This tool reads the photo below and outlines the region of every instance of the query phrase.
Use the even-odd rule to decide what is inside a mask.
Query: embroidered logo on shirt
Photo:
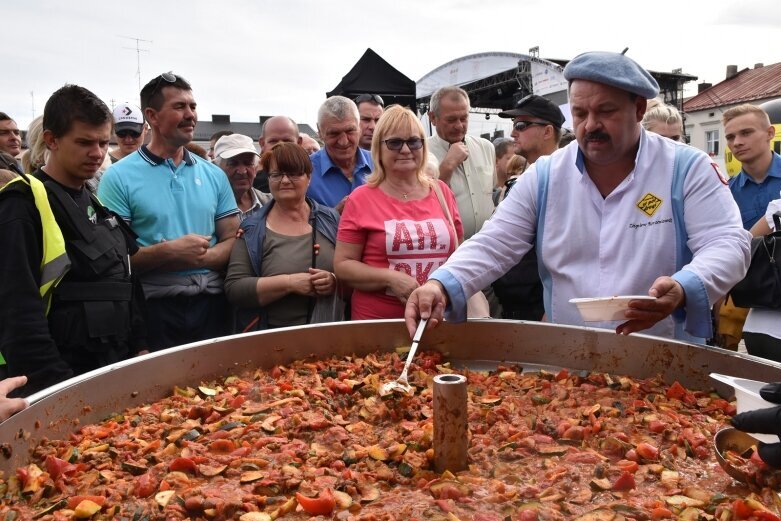
[[[720,170],[719,166],[715,163],[712,162],[711,165],[718,177],[722,184],[729,186],[729,181],[723,174]]]
[[[651,193],[647,193],[637,202],[636,206],[644,213],[650,217],[654,215],[654,214],[661,205],[663,201],[658,197]]]

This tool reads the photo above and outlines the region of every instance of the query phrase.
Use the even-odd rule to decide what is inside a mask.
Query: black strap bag
[[[765,236],[752,239],[751,250],[751,262],[745,278],[731,290],[730,295],[736,306],[748,308],[775,309],[781,309],[781,212],[773,215],[776,231]]]

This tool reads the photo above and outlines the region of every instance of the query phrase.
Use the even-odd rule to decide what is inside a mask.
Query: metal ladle
[[[750,435],[734,428],[724,428],[717,432],[714,438],[714,442],[717,461],[727,474],[736,480],[747,484],[751,482],[749,475],[744,471],[735,466],[723,456],[726,451],[731,451],[742,454],[749,449],[754,448],[759,444],[759,441]]]
[[[408,382],[408,371],[416,352],[424,331],[427,325],[428,319],[421,319],[415,332],[409,352],[402,372],[397,380],[383,384],[380,390],[380,395],[384,396],[394,391],[401,392],[408,394],[412,394],[413,389]]]

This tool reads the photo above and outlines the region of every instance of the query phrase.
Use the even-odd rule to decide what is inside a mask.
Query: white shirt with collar
[[[454,193],[463,225],[465,240],[480,230],[486,220],[490,218],[494,210],[492,195],[495,182],[495,148],[487,139],[466,135],[465,142],[470,156],[457,168],[453,172],[448,184]],[[435,135],[428,138],[429,151],[440,163],[445,157],[451,144]]]
[[[738,209],[726,185],[707,155],[693,149],[684,150],[690,162],[685,163],[683,183],[678,189],[673,187],[677,147],[683,145],[642,130],[634,170],[607,196],[603,197],[587,173],[576,141],[543,161],[550,166],[546,186],[538,183],[539,160],[522,176],[480,232],[460,247],[445,264],[430,276],[444,283],[452,304],[448,317],[454,321],[465,317],[464,298],[491,282],[520,260],[540,233],[537,249],[548,320],[557,323],[615,328],[620,322],[584,324],[575,305],[568,303],[571,298],[622,295],[645,295],[657,277],[673,276],[686,290],[687,308],[675,313],[680,326],[694,337],[710,336],[710,307],[744,276],[750,260],[750,236],[742,227]],[[671,315],[643,333],[688,339]],[[673,196],[681,196],[682,219],[674,211]],[[687,262],[685,252],[690,252],[693,258]]]

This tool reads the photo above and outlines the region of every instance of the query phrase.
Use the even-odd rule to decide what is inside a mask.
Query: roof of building
[[[705,90],[685,101],[684,106],[685,112],[691,112],[729,105],[766,99],[781,96],[781,63],[743,69],[733,76]]]
[[[224,130],[229,130],[235,133],[246,135],[256,141],[260,137],[261,127],[260,122],[223,122],[205,121],[201,120],[197,123],[194,135],[194,141],[207,142],[214,133]],[[318,133],[308,124],[302,124],[298,123],[299,133],[304,133],[314,137]]]

